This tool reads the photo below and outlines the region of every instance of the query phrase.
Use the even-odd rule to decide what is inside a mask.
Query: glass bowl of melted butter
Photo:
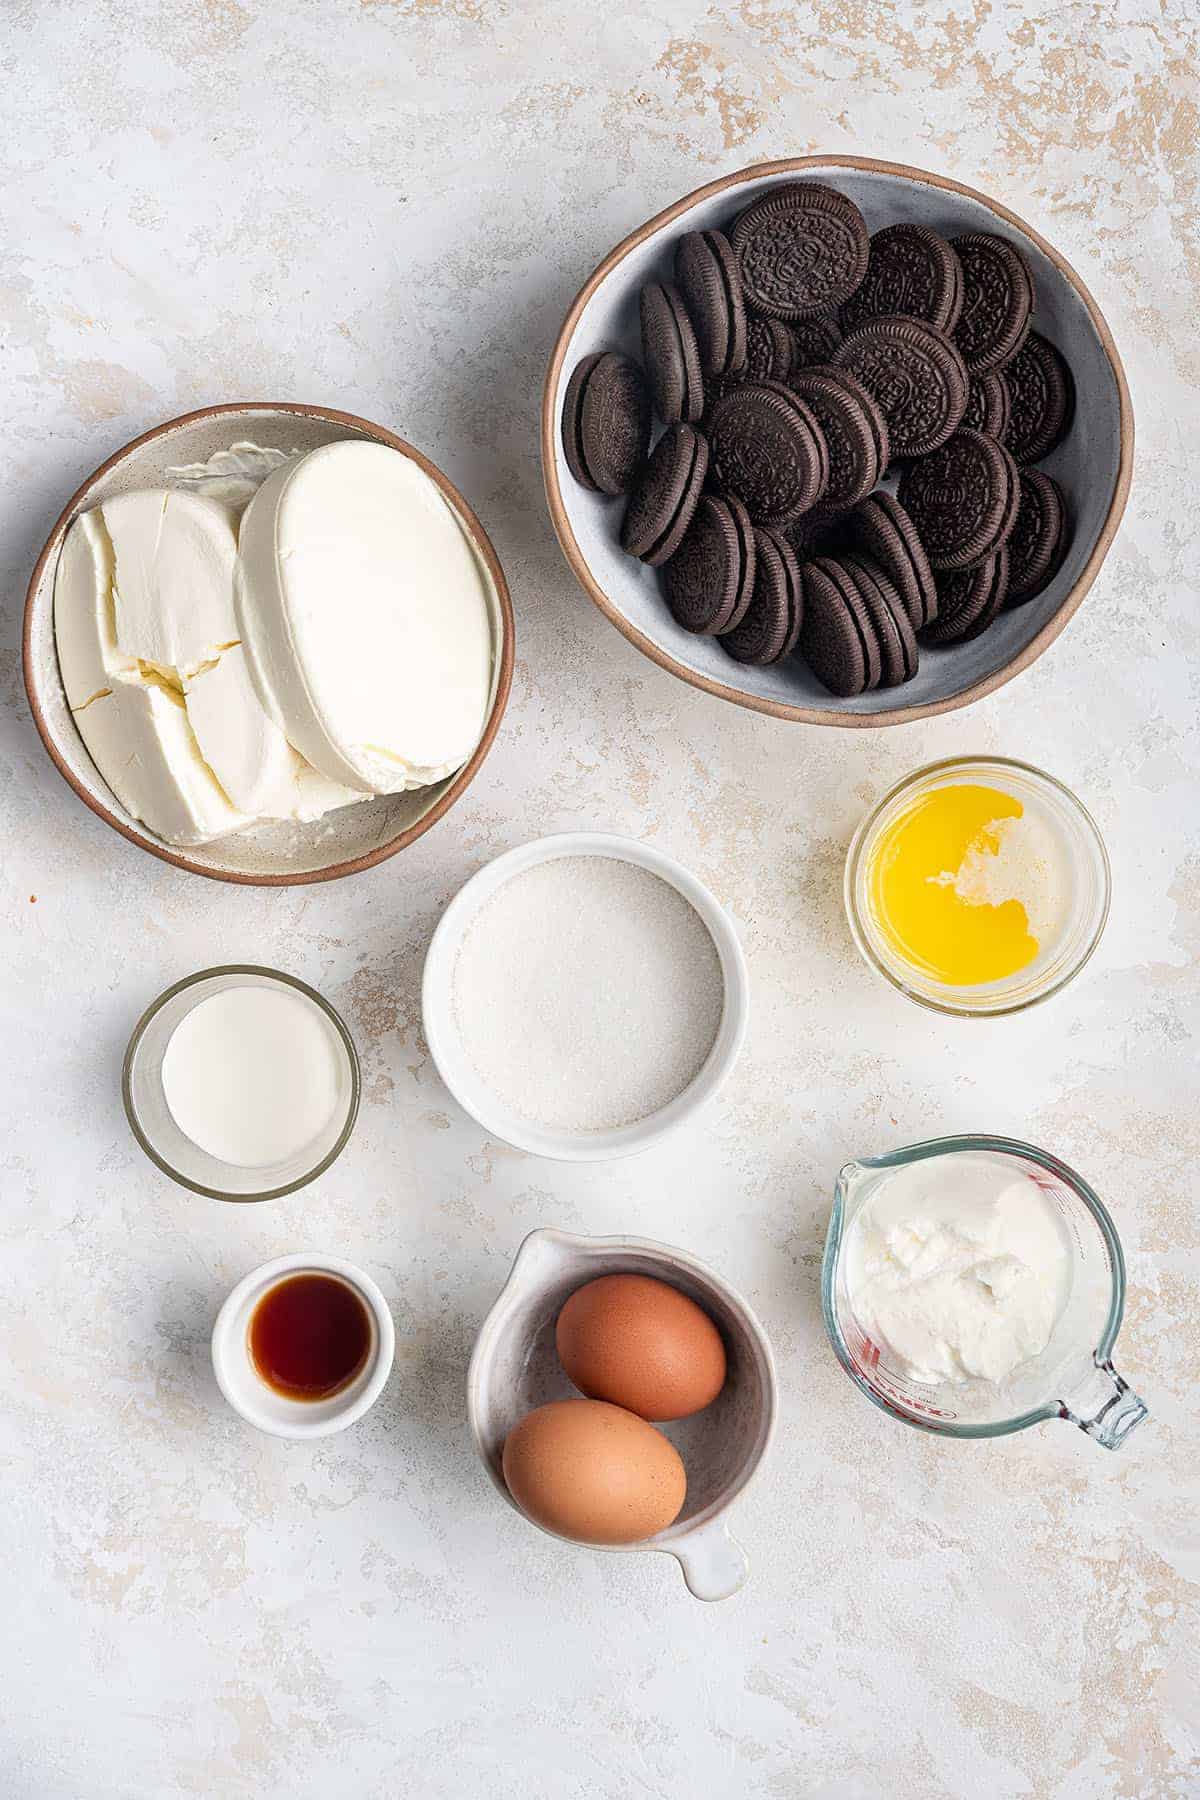
[[[1100,831],[1084,806],[1060,781],[1033,766],[1001,757],[963,757],[935,763],[908,777],[885,795],[856,831],[847,856],[844,895],[851,930],[864,959],[889,982],[918,1004],[959,1016],[995,1016],[1020,1010],[1056,993],[1085,965],[1099,942],[1110,906],[1110,868]]]

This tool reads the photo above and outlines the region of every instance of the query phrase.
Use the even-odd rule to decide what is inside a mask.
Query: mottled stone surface
[[[0,518],[5,614],[0,696],[5,1058],[0,1332],[5,1579],[0,1790],[6,1800],[146,1800],[152,1796],[545,1800],[697,1795],[802,1800],[941,1800],[944,1796],[1167,1800],[1200,1793],[1197,1733],[1197,974],[1200,923],[1194,481],[1197,63],[1186,4],[848,6],[666,1],[616,17],[575,0],[290,0],[8,0],[0,26],[5,162]],[[813,150],[870,152],[942,170],[995,191],[1063,248],[1105,308],[1128,366],[1140,434],[1135,492],[1114,552],[1079,617],[1034,670],[981,706],[913,730],[842,734],[777,725],[688,690],[638,656],[571,584],[545,516],[535,438],[540,379],[558,321],[592,263],[636,222],[702,180],[760,157]],[[21,593],[35,550],[77,479],[131,435],[194,405],[237,398],[317,399],[389,422],[443,463],[491,528],[519,610],[519,667],[504,733],[466,802],[403,857],[349,883],[274,893],[205,884],[138,854],[78,805],[31,729],[16,661]],[[732,1086],[705,1121],[644,1158],[608,1168],[558,1168],[488,1143],[440,1088],[419,1036],[420,956],[441,907],[469,873],[503,847],[569,825],[640,833],[691,863],[738,916],[755,983],[751,1039]],[[785,1411],[773,1460],[736,1515],[754,1575],[733,1602],[700,1607],[667,1559],[573,1553],[504,1508],[473,1460],[463,1423],[464,1360],[523,1232],[540,1223],[659,1236],[704,1254],[750,1295],[777,1346]],[[1118,1359],[1155,1414],[1115,1457],[1063,1425],[969,1448],[896,1427],[858,1398],[825,1347],[816,1289],[831,1178],[844,1156],[971,1126],[1030,1136],[1080,1166],[1112,1203],[1128,1252],[1132,1292]],[[1097,960],[1073,989],[1025,1018],[970,1026],[923,1015],[874,983],[852,952],[839,905],[845,840],[872,796],[923,759],[980,748],[1023,754],[1062,775],[1094,807],[1115,858],[1114,914]],[[318,984],[347,1014],[364,1054],[367,1100],[350,1152],[314,1190],[245,1211],[185,1197],[139,1157],[119,1109],[119,1052],[145,1001],[194,966],[232,958],[275,962]],[[364,1426],[314,1449],[255,1436],[224,1409],[209,1373],[207,1334],[224,1291],[258,1260],[313,1244],[369,1265],[394,1303],[399,1347],[393,1383]]]

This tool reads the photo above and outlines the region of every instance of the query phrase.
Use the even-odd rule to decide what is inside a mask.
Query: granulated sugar
[[[703,919],[675,888],[642,867],[603,856],[566,856],[537,865],[511,878],[486,901],[466,930],[453,973],[454,1013],[465,1051],[483,1082],[517,1114],[548,1129],[582,1132],[609,1130],[633,1123],[659,1110],[691,1084],[712,1049],[722,1018],[724,988],[718,953]]]

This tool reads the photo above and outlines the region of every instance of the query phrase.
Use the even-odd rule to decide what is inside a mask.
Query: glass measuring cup
[[[1110,1356],[1122,1321],[1125,1292],[1124,1259],[1115,1227],[1103,1203],[1083,1179],[1056,1157],[1020,1141],[984,1135],[965,1135],[928,1141],[876,1158],[848,1162],[838,1175],[822,1270],[822,1307],[829,1337],[842,1366],[872,1402],[897,1419],[930,1432],[966,1439],[1004,1435],[1055,1417],[1074,1423],[1106,1449],[1117,1449],[1149,1410],[1114,1369]],[[960,1383],[922,1383],[888,1362],[888,1351],[868,1339],[848,1300],[843,1252],[847,1230],[862,1206],[893,1170],[924,1159],[947,1158],[974,1151],[1010,1159],[1018,1171],[1035,1182],[1056,1208],[1071,1255],[1072,1277],[1069,1293],[1046,1348],[998,1385],[978,1378]]]

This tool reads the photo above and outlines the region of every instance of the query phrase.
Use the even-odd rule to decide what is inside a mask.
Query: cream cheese
[[[206,497],[162,489],[121,495],[75,521],[67,535],[56,579],[55,630],[69,705],[95,763],[126,808],[169,842],[193,845],[244,827],[257,817],[308,820],[361,797],[310,770],[263,708],[237,636],[234,594],[238,519],[229,506]],[[134,713],[140,719],[138,749],[123,736]],[[144,740],[149,721],[155,721],[155,754]],[[154,697],[139,707],[128,696],[137,689]]]
[[[226,448],[218,449],[205,461],[169,467],[165,473],[172,488],[186,490],[223,503],[240,512],[268,476],[284,465],[299,459],[301,451],[258,446],[249,440],[241,440]]]
[[[97,510],[75,520],[66,536],[56,574],[54,606],[56,640],[67,702],[90,755],[120,804],[135,818],[143,821],[168,843],[192,846],[243,828],[251,820],[234,807],[199,750],[181,690],[150,671],[145,671],[118,648],[114,604],[114,556],[101,512]]]
[[[242,520],[237,598],[239,628],[264,705],[291,743],[326,777],[366,793],[396,792],[438,781],[462,766],[477,745],[486,717],[492,677],[492,638],[485,577],[472,546],[437,486],[412,459],[384,445],[352,440],[324,446],[270,476],[252,499]]]

